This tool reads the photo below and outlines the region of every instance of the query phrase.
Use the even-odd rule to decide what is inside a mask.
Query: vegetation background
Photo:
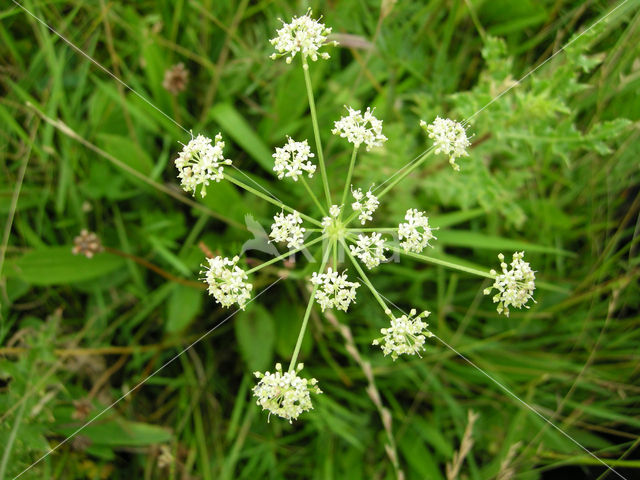
[[[301,358],[326,393],[314,398],[314,409],[292,425],[262,413],[251,398],[252,372],[289,359],[307,296],[305,271],[285,265],[263,270],[253,279],[257,291],[285,274],[289,277],[179,357],[20,478],[60,479],[396,478],[384,425],[390,412],[399,466],[407,479],[615,478],[611,472],[503,390],[502,384],[627,478],[639,478],[638,435],[640,429],[638,235],[639,228],[640,6],[639,1],[503,0],[344,0],[309,4],[341,38],[330,60],[311,65],[332,185],[341,190],[349,154],[329,132],[345,105],[375,107],[389,141],[385,147],[361,156],[356,184],[380,183],[427,147],[417,122],[443,116],[466,119],[602,17],[616,11],[472,119],[473,149],[457,174],[438,158],[402,182],[376,215],[381,224],[397,224],[408,207],[420,206],[440,228],[433,253],[487,268],[497,268],[496,254],[524,249],[540,280],[533,308],[502,318],[482,291],[489,282],[440,267],[409,261],[381,266],[371,277],[378,288],[398,305],[432,310],[431,329],[465,358],[434,339],[421,358],[392,361],[369,344],[386,320],[364,289],[349,315],[313,316]],[[199,266],[208,251],[232,257],[251,236],[244,224],[247,211],[266,228],[275,210],[221,182],[194,208],[179,191],[172,161],[187,136],[182,130],[15,5],[5,1],[0,9],[0,127],[2,256],[0,358],[0,480],[12,478],[226,317],[197,281]],[[314,209],[298,189],[273,177],[270,154],[286,137],[313,138],[300,67],[268,60],[278,19],[306,13],[307,3],[272,0],[46,1],[20,0],[22,4],[181,125],[210,136],[222,130],[233,163],[299,209]],[[83,228],[97,233],[108,250],[90,260],[71,254],[74,239]],[[189,72],[187,89],[175,95],[163,88],[164,71],[181,61]],[[462,443],[466,452],[458,472],[451,468]],[[265,257],[249,251],[249,262]],[[468,411],[478,414],[470,429]]]

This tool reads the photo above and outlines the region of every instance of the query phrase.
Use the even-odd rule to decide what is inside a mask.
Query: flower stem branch
[[[328,208],[332,205],[331,197],[327,175],[324,160],[316,109],[312,86],[310,77],[308,64],[305,56],[302,54],[302,65],[305,82],[312,121],[317,150],[320,169]]]
[[[350,259],[356,270],[375,298],[382,307],[385,314],[390,315],[391,311],[373,285],[355,258],[351,253],[345,241],[342,238],[340,241],[342,245],[344,250]]]
[[[316,205],[319,209],[322,215],[325,216],[327,215],[326,211],[321,204],[319,200],[315,194],[311,189],[308,184],[305,178],[301,176],[300,178],[302,182],[302,183],[310,196]]]
[[[350,186],[356,158],[358,147],[354,145],[353,153],[352,153],[348,172],[342,195],[341,205],[345,205],[347,194],[349,190]]]
[[[315,293],[318,287],[318,284],[314,284],[306,309],[301,327],[288,370],[291,372],[295,371],[296,366],[299,353],[309,319],[315,298]],[[327,263],[331,252],[331,249],[328,245],[323,256],[323,258],[319,272],[323,272]]]
[[[414,163],[401,173],[396,176],[377,196],[379,200],[387,193],[397,184],[416,169],[433,153],[434,149],[435,148],[431,148],[419,157]]]
[[[278,200],[266,194],[261,192],[237,179],[225,173],[224,178],[239,187],[283,209],[291,213],[295,212],[296,210],[292,208]],[[322,226],[320,222],[309,216],[300,212],[300,216],[305,220],[318,226]]]
[[[395,252],[429,263],[440,265],[449,268],[457,270],[487,278],[494,279],[495,277],[488,272],[465,266],[444,260],[429,256],[405,251],[402,249],[393,245],[385,244],[386,247]]]
[[[389,232],[391,233],[399,231],[397,227],[391,227],[385,228],[387,227],[383,228],[347,228],[347,232],[351,233],[364,232]]]
[[[254,273],[267,266],[271,265],[292,255],[319,242],[325,239],[327,235],[322,235],[307,243],[295,249],[289,251],[285,253],[263,263],[251,269],[246,272],[247,275]]]

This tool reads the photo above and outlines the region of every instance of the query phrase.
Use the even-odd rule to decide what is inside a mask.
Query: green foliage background
[[[292,425],[261,413],[251,399],[252,371],[289,360],[303,313],[308,269],[288,270],[288,278],[182,355],[20,478],[395,478],[384,447],[388,440],[361,365],[355,362],[334,322],[348,326],[364,362],[370,362],[381,403],[391,412],[400,465],[407,479],[442,479],[466,429],[468,409],[480,414],[473,430],[474,445],[463,463],[460,478],[544,478],[547,472],[596,479],[603,466],[501,389],[497,380],[625,476],[637,475],[640,390],[638,386],[638,157],[640,4],[631,0],[472,119],[473,147],[457,175],[438,157],[401,183],[376,214],[380,225],[398,224],[407,208],[425,209],[440,228],[433,254],[489,269],[497,266],[497,253],[524,249],[540,280],[533,308],[502,318],[482,292],[488,281],[407,259],[380,267],[371,277],[379,290],[400,306],[429,309],[434,333],[491,376],[491,380],[442,343],[434,340],[421,358],[392,362],[369,344],[387,320],[364,288],[354,309],[330,322],[315,312],[301,355],[310,376],[316,377],[325,393],[314,398],[314,410]],[[232,257],[251,236],[244,225],[246,212],[267,227],[275,209],[223,182],[210,188],[197,208],[168,195],[179,193],[172,160],[187,137],[181,129],[18,8],[7,2],[0,11],[1,219],[8,236],[1,281],[0,381],[0,478],[12,478],[82,425],[81,412],[95,416],[227,316],[195,283],[206,250]],[[310,4],[342,38],[331,59],[311,65],[332,186],[341,192],[349,156],[342,141],[330,136],[330,127],[345,105],[375,107],[389,141],[384,147],[361,156],[354,184],[381,183],[428,146],[417,122],[441,116],[466,119],[622,2],[473,0],[389,1],[345,0]],[[270,154],[286,137],[312,138],[301,69],[267,59],[278,19],[306,12],[307,4],[280,1],[174,0],[129,2],[25,1],[21,3],[184,127],[211,136],[222,130],[233,163],[297,209],[314,211],[302,188],[273,178]],[[96,232],[111,250],[89,260],[71,255],[73,239],[83,227]],[[187,91],[174,97],[161,86],[166,68],[183,61],[190,73]],[[288,266],[264,269],[253,279],[256,291],[272,283]],[[174,461],[162,467],[160,446],[166,446]],[[515,455],[502,467],[513,445]]]

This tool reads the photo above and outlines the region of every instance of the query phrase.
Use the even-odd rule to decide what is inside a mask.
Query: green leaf
[[[275,329],[273,319],[267,310],[258,303],[252,303],[250,307],[244,312],[238,316],[234,323],[236,335],[241,353],[244,359],[251,371],[263,371],[271,366],[274,354],[275,334]]]
[[[92,445],[100,446],[123,447],[140,447],[169,442],[172,438],[172,433],[167,429],[158,426],[140,422],[126,421],[122,419],[114,419],[103,420],[99,419],[95,422],[90,424],[82,430],[82,435],[90,439]],[[76,425],[54,428],[55,432],[62,435],[67,436],[76,431],[77,427]]]
[[[29,252],[7,266],[6,276],[16,276],[33,285],[58,285],[89,280],[108,274],[124,267],[124,260],[120,257],[107,253],[100,253],[89,259],[82,255],[73,255],[71,246],[57,246],[40,248]]]
[[[200,312],[204,295],[203,291],[178,284],[174,288],[168,301],[167,308],[167,321],[165,325],[165,332],[170,333],[179,332],[189,325],[196,315]]]
[[[153,162],[145,150],[128,138],[123,136],[101,133],[96,136],[100,147],[118,159],[140,172],[149,175],[153,168]]]
[[[523,241],[509,239],[497,236],[492,236],[470,231],[454,230],[448,230],[444,231],[436,232],[437,241],[443,244],[457,246],[491,250],[498,251],[507,251],[512,252],[518,250],[522,250],[530,252],[552,253],[571,256],[576,256],[571,252],[553,247],[535,244]]]
[[[210,114],[211,118],[220,125],[221,129],[227,134],[244,150],[251,156],[268,172],[273,174],[273,163],[270,150],[242,116],[238,112],[231,104],[219,104],[211,109]]]

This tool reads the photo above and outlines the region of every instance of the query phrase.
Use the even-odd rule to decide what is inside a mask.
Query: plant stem
[[[483,271],[468,267],[444,260],[439,259],[425,255],[419,254],[412,252],[407,252],[398,247],[386,244],[387,248],[395,252],[430,263],[431,263],[472,274],[487,278],[494,279],[495,277],[488,272]]]
[[[354,146],[353,152],[351,158],[348,173],[345,184],[341,201],[341,205],[345,205],[347,194],[349,190],[350,186],[356,158],[358,148]]]
[[[315,194],[311,189],[307,183],[305,178],[301,176],[302,183],[310,196],[311,197],[323,216],[327,216],[327,214],[325,210],[322,206],[319,200]]]
[[[407,176],[417,168],[433,153],[434,149],[431,148],[421,156],[409,167],[401,173],[397,174],[393,180],[377,195],[378,199],[382,198],[385,194],[389,192],[393,187]]]
[[[317,150],[320,169],[328,208],[332,205],[331,197],[325,165],[322,146],[321,142],[316,110],[315,103],[307,61],[304,55],[301,55],[302,61],[302,65],[305,82],[312,121]]]
[[[253,188],[239,180],[236,179],[228,174],[224,174],[224,178],[241,188],[242,188],[251,193],[291,213],[295,212],[296,210],[288,206],[280,201]],[[322,226],[320,222],[305,214],[299,212],[300,216],[305,220],[318,226]]]
[[[289,367],[289,372],[295,371],[295,368],[299,353],[304,336],[315,298],[315,293],[319,285],[314,285],[310,295],[309,301],[307,305],[300,331],[298,337],[291,360]],[[327,245],[319,271],[321,273],[323,272],[329,257],[331,250]]]
[[[361,267],[358,262],[351,253],[348,247],[342,238],[340,241],[346,253],[360,276],[371,292],[383,309],[386,315],[391,315],[391,311],[379,294],[366,275]]]
[[[385,228],[387,227],[383,228],[349,228],[348,227],[347,232],[397,232],[399,228],[395,227],[391,227]]]
[[[246,272],[247,275],[254,273],[265,267],[275,263],[306,248],[307,248],[323,240],[327,235],[322,235],[307,243],[297,248],[287,252],[263,263],[251,269]]]

